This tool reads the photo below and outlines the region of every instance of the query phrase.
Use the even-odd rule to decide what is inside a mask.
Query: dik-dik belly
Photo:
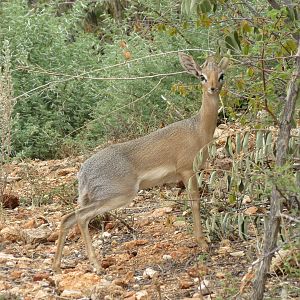
[[[139,189],[143,189],[148,188],[166,183],[171,183],[176,182],[179,180],[181,180],[180,176],[176,171],[175,167],[163,166],[159,167],[158,167],[144,171],[143,173],[139,174],[138,178],[139,182]]]

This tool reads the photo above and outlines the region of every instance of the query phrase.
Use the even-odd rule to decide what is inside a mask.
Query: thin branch
[[[300,223],[300,218],[294,218],[288,215],[281,213],[280,216],[289,220],[293,222]]]
[[[274,0],[268,0],[269,3],[272,7],[273,8],[278,10],[282,7]]]
[[[86,123],[82,126],[77,128],[68,134],[63,137],[64,138],[60,138],[52,145],[55,145],[59,143],[66,138],[81,130],[89,125],[94,122],[104,118],[108,116],[110,116],[115,113],[126,108],[150,95],[155,89],[157,89],[160,84],[161,84],[162,80],[166,78],[167,77],[162,77],[164,78],[160,78],[159,82],[147,93],[131,102],[116,109],[108,113],[90,121]]]
[[[138,77],[133,77],[130,79],[130,77],[123,78],[115,77],[108,78],[102,77],[84,77],[86,75],[106,70],[126,65],[129,63],[134,63],[146,59],[151,58],[168,55],[169,54],[173,54],[181,52],[190,51],[200,51],[207,52],[213,54],[214,52],[210,50],[199,48],[188,48],[185,49],[169,51],[161,53],[153,54],[141,57],[113,65],[111,65],[97,69],[86,71],[80,74],[75,75],[55,72],[46,70],[39,68],[43,71],[39,73],[44,73],[50,75],[67,77],[66,79],[58,80],[46,83],[46,84],[39,86],[13,98],[14,101],[46,87],[52,84],[70,81],[70,80],[81,79],[107,80],[141,80],[139,79],[167,76],[184,73],[186,71],[180,72],[174,72],[172,75],[164,74],[149,75],[145,77],[142,76]],[[30,70],[30,68],[20,66],[19,69]]]

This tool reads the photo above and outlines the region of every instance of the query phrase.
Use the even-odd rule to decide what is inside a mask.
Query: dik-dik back
[[[200,149],[204,147],[212,140],[217,120],[219,96],[224,80],[224,72],[228,64],[228,59],[223,59],[218,65],[211,57],[200,67],[190,56],[180,53],[180,62],[187,72],[197,77],[201,81],[203,88],[202,104],[199,113],[194,117],[174,123],[140,138],[127,142],[110,146],[100,151],[84,162],[78,176],[79,182],[79,197],[78,202],[81,208],[63,217],[58,242],[58,247],[53,266],[55,270],[59,271],[63,247],[68,230],[77,222],[86,246],[88,256],[90,261],[98,271],[101,269],[92,246],[91,240],[88,230],[89,221],[94,217],[105,212],[118,208],[127,204],[134,198],[139,189],[147,188],[165,183],[174,182],[181,180],[187,185],[190,180],[189,196],[191,200],[196,240],[203,249],[207,249],[207,244],[203,235],[201,225],[199,195],[196,177],[194,176],[192,167],[194,158]]]

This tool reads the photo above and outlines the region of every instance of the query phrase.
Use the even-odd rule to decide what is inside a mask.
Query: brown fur
[[[193,171],[193,161],[196,154],[212,140],[217,120],[219,97],[223,82],[220,78],[227,67],[229,61],[225,58],[217,65],[211,57],[200,67],[190,56],[180,53],[179,57],[182,65],[187,72],[202,80],[203,90],[202,105],[198,114],[190,118],[177,122],[137,139],[123,143],[110,146],[100,151],[84,162],[78,175],[79,185],[79,195],[78,202],[81,208],[63,217],[61,223],[57,249],[53,265],[54,271],[59,271],[64,243],[67,233],[71,227],[77,223],[81,231],[86,247],[89,260],[99,272],[101,268],[96,258],[88,230],[88,225],[91,219],[100,214],[118,208],[127,204],[132,200],[139,190],[170,182],[183,181],[185,185],[190,187],[189,194],[193,213],[195,237],[200,246],[206,250],[208,246],[202,233],[200,213],[200,202],[197,181]]]

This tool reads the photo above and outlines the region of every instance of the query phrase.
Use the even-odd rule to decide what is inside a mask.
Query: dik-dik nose
[[[208,92],[212,94],[216,92],[217,90],[218,89],[214,87],[210,87],[208,90]]]

